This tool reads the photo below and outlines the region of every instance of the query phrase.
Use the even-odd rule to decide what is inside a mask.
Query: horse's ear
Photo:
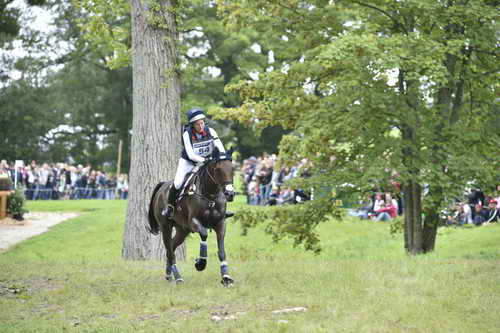
[[[232,154],[234,151],[233,147],[232,147],[227,151],[226,152],[226,157],[228,160],[232,160]]]
[[[212,153],[211,158],[214,160],[219,160],[220,158],[220,152],[218,148],[219,147],[214,147],[214,149]]]

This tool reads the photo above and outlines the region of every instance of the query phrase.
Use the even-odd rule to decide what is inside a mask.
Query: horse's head
[[[208,171],[218,185],[222,187],[222,190],[228,202],[229,201],[233,201],[235,194],[233,183],[233,168],[231,156],[232,152],[232,149],[227,152],[223,153],[219,153],[217,149],[212,160],[207,164]]]

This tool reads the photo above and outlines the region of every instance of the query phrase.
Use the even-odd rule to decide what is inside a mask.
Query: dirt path
[[[37,212],[24,214],[25,220],[21,221],[18,221],[8,218],[0,220],[0,252],[4,252],[10,247],[22,241],[47,231],[50,227],[68,219],[78,216],[78,213],[59,213]]]

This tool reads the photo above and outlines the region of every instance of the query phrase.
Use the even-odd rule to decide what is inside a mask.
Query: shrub
[[[336,200],[323,199],[304,202],[303,204],[291,205],[269,206],[266,207],[256,206],[248,206],[241,209],[236,213],[235,218],[242,226],[242,235],[247,235],[249,229],[253,228],[262,223],[266,224],[265,232],[272,236],[274,242],[278,242],[284,238],[289,237],[293,238],[294,242],[294,246],[303,245],[305,249],[318,254],[321,250],[320,240],[316,230],[317,225],[331,217],[338,219],[342,218],[342,211],[336,204]]]
[[[7,209],[8,213],[10,213],[14,219],[19,220],[24,220],[23,215],[28,212],[24,207],[25,203],[25,199],[24,192],[22,189],[18,188],[8,196],[7,205]]]

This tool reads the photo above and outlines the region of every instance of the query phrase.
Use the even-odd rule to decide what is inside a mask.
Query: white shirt
[[[190,132],[186,130],[183,134],[183,138],[184,146],[186,150],[186,152],[190,160],[195,161],[193,162],[201,163],[205,161],[205,158],[199,155],[194,151],[190,138]],[[213,142],[214,146],[218,148],[219,152],[223,153],[225,151],[224,147],[215,130],[211,128],[209,128],[210,133],[213,139]]]

